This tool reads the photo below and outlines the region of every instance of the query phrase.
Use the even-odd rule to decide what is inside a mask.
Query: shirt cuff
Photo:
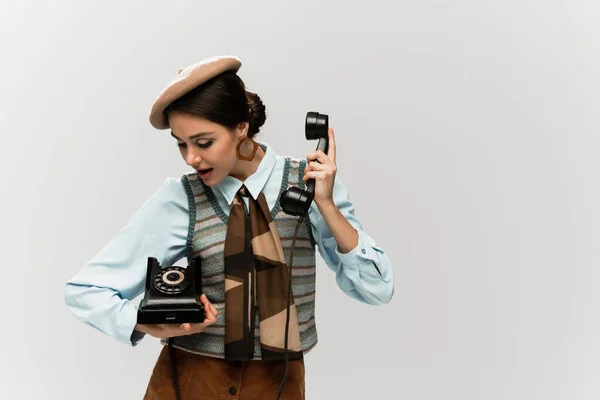
[[[134,330],[135,326],[137,323],[137,309],[131,301],[124,301],[122,310],[119,315],[119,331],[117,334],[117,339],[123,343],[135,347],[145,337],[145,333]]]
[[[347,253],[342,253],[337,244],[335,247],[335,252],[344,268],[359,268],[363,272],[371,273],[377,276],[382,276],[376,266],[377,256],[377,252],[383,253],[383,250],[377,246],[375,241],[367,235],[364,231],[357,229],[358,237],[358,242],[356,247]]]

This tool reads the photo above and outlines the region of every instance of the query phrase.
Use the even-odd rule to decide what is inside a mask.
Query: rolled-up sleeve
[[[188,202],[186,193],[181,182],[172,178],[167,178],[160,189],[151,196],[120,231],[89,261],[65,284],[65,303],[77,319],[127,345],[135,346],[143,339],[144,334],[134,330],[137,320],[137,306],[131,301],[144,292],[148,257],[155,257],[162,266],[170,266],[187,255],[187,236],[189,224]]]
[[[330,269],[336,273],[336,281],[341,290],[353,298],[367,304],[378,305],[389,303],[394,293],[394,276],[391,263],[385,251],[364,231],[361,223],[355,215],[354,206],[349,197],[347,189],[340,180],[336,179],[333,191],[334,202],[342,214],[356,230],[358,234],[358,245],[346,254],[341,252],[330,230],[314,202],[311,206],[309,216],[312,226],[312,231],[320,254]]]

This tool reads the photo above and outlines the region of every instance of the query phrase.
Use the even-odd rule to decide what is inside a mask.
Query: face
[[[176,140],[182,157],[188,165],[198,171],[199,175],[207,185],[212,186],[222,181],[232,170],[237,163],[236,148],[239,141],[246,135],[248,126],[246,123],[242,123],[236,128],[232,130],[224,126],[190,114],[178,112],[170,112],[168,118],[172,135]]]

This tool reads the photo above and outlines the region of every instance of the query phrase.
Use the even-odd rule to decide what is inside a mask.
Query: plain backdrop
[[[2,189],[2,343],[0,379],[0,399],[141,399],[161,344],[150,336],[133,349],[77,321],[64,304],[64,283],[101,249],[165,180],[189,171],[167,131],[155,131],[147,120],[154,98],[180,69],[213,55],[234,54],[242,59],[241,78],[263,98],[269,116],[258,138],[271,144],[277,154],[304,157],[317,145],[304,139],[304,116],[310,110],[328,114],[337,137],[339,178],[346,184],[364,228],[390,256],[395,273],[395,296],[389,305],[374,307],[356,302],[338,290],[333,273],[318,259],[316,310],[319,344],[306,358],[307,399],[510,400],[596,400],[600,398],[599,247],[600,232],[599,139],[600,3],[595,0],[329,1],[119,1],[2,2],[0,13],[0,106]]]

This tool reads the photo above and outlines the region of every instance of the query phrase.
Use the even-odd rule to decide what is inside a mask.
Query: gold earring
[[[247,161],[251,161],[254,157],[258,149],[259,145],[255,140],[249,139],[252,143],[253,145],[253,149],[250,155],[248,156],[244,156],[240,153],[240,149],[241,145],[244,141],[248,139],[247,137],[244,137],[244,139],[240,140],[236,147],[236,152],[238,159],[244,160]]]

